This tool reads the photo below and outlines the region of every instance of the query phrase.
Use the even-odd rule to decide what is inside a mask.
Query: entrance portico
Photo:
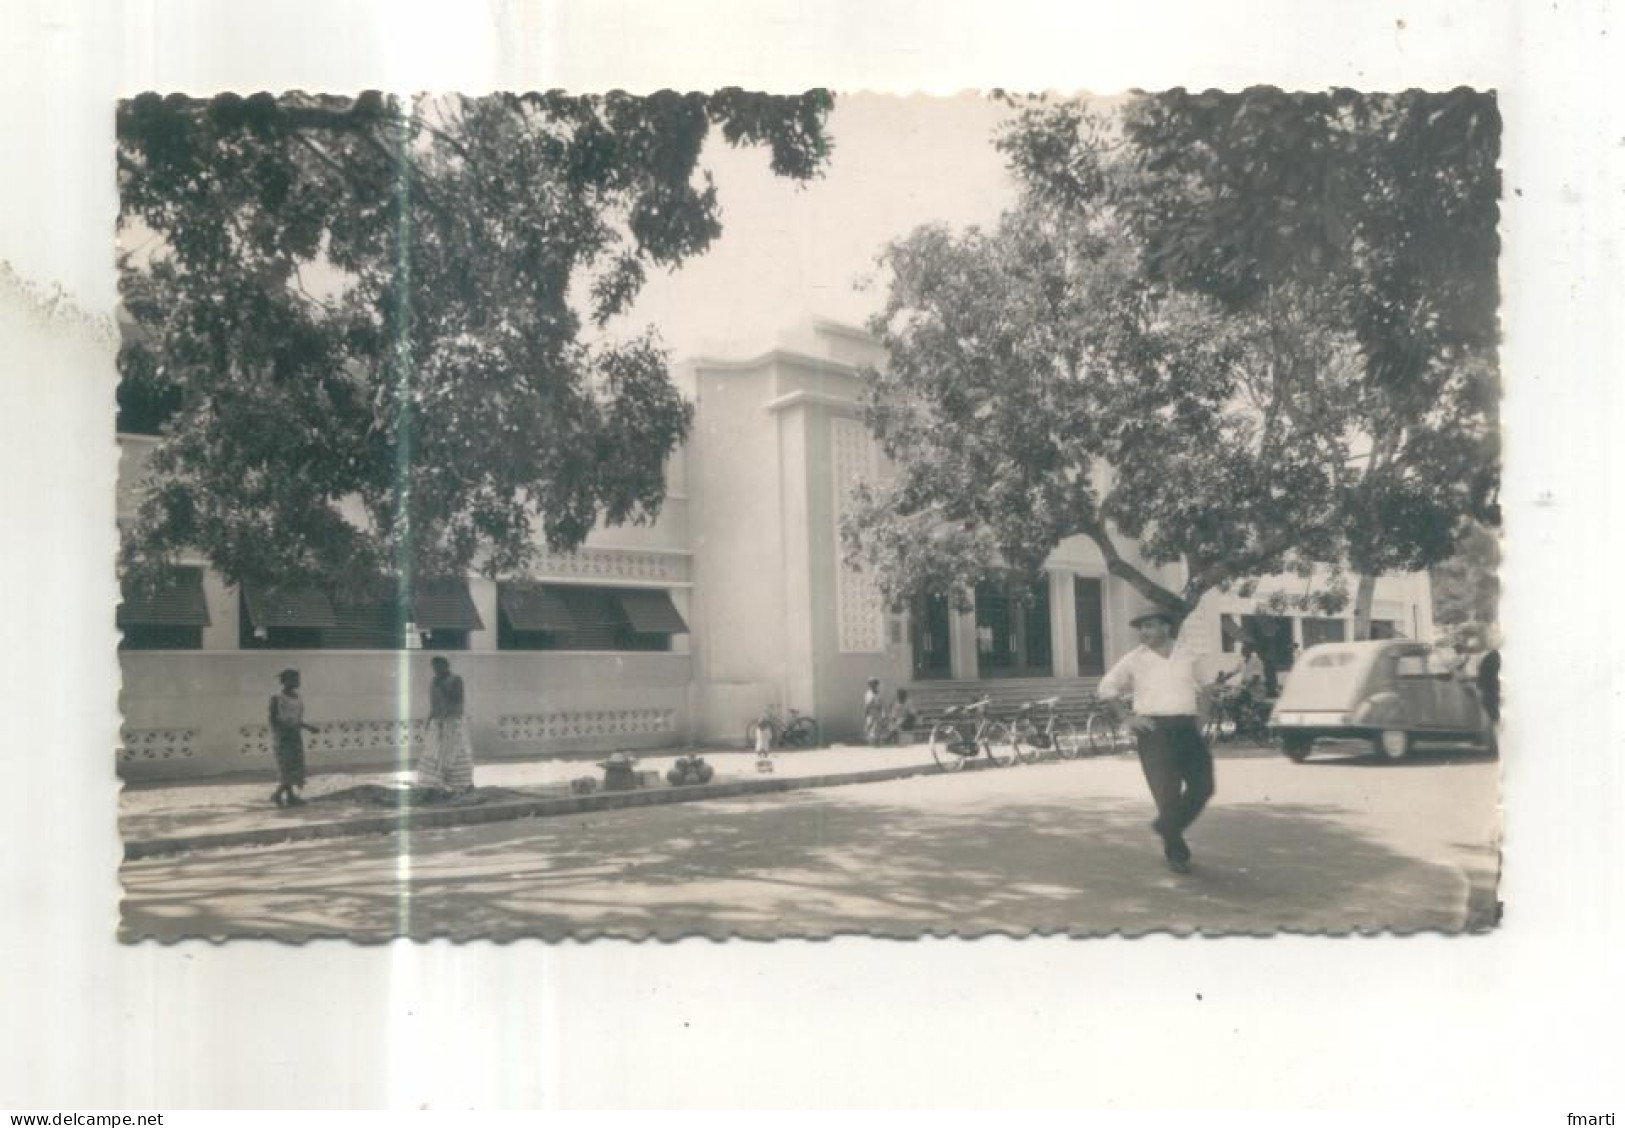
[[[969,609],[959,610],[946,596],[921,594],[908,607],[908,666],[915,682],[1098,677],[1104,673],[1107,649],[1106,576],[1059,565],[1047,569],[1041,586],[1024,590],[998,577],[981,582],[967,598]]]

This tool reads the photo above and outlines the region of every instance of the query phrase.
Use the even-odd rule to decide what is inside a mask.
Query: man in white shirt
[[[1178,874],[1190,871],[1191,852],[1183,836],[1215,791],[1212,756],[1201,735],[1198,717],[1206,691],[1199,679],[1195,656],[1174,642],[1174,617],[1163,609],[1151,607],[1131,619],[1142,643],[1112,667],[1100,684],[1098,694],[1104,700],[1131,702],[1126,721],[1135,733],[1140,761],[1159,814],[1151,827],[1162,838],[1167,865]]]

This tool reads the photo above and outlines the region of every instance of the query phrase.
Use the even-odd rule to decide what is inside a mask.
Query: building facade
[[[166,591],[121,604],[124,733],[120,768],[127,778],[174,778],[267,769],[271,762],[266,706],[281,668],[301,669],[308,714],[322,730],[307,743],[314,771],[410,765],[422,743],[432,653],[446,653],[467,682],[477,759],[741,743],[748,723],[769,705],[813,714],[830,740],[854,739],[861,730],[863,685],[872,677],[910,692],[924,709],[988,692],[1003,702],[1051,694],[1086,696],[1110,662],[1136,644],[1127,620],[1140,601],[1129,585],[1110,578],[1092,541],[1072,537],[1050,554],[1045,585],[1021,600],[996,581],[967,594],[970,611],[923,596],[897,612],[886,607],[871,578],[842,564],[838,528],[850,487],[888,472],[861,418],[862,369],[883,359],[874,339],[843,326],[818,321],[753,359],[692,359],[674,374],[696,407],[694,433],[668,466],[668,501],[650,526],[598,529],[577,554],[545,556],[529,577],[501,582],[478,577],[421,592],[393,618],[380,602],[337,603],[320,592],[260,592],[230,588],[197,561]],[[1211,592],[1182,630],[1215,672],[1238,662],[1241,638],[1261,639],[1287,664],[1293,648],[1348,635],[1347,620],[1259,616],[1258,598],[1303,580],[1263,580],[1254,599]],[[1431,638],[1431,595],[1423,574],[1379,580],[1374,619],[1397,634]],[[153,439],[121,435],[120,518],[131,517]],[[1137,558],[1130,543],[1124,555],[1162,583],[1176,586],[1181,577]]]

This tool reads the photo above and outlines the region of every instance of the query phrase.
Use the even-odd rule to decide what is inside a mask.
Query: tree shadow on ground
[[[267,800],[248,806],[238,803],[211,809],[196,807],[158,809],[120,813],[119,822],[121,836],[126,843],[178,837],[185,838],[238,831],[339,822],[361,816],[479,806],[544,798],[563,798],[572,793],[568,784],[537,787],[521,791],[509,788],[484,786],[456,794],[413,785],[367,783],[307,795],[298,807],[279,808]]]
[[[1469,871],[1401,854],[1346,823],[1339,808],[1317,804],[1247,803],[1212,808],[1190,836],[1197,858],[1193,874],[1176,876],[1164,867],[1145,803],[1119,799],[1032,801],[926,809],[883,802],[857,786],[649,810],[634,818],[612,813],[188,855],[125,865],[124,938],[341,936],[370,941],[409,937],[584,939],[599,936],[825,937],[848,932],[885,936],[1028,934],[1349,932],[1459,930],[1469,925],[1469,900],[1494,886],[1494,869]]]

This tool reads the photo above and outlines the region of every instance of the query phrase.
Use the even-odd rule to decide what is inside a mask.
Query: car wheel
[[[1281,750],[1285,756],[1294,762],[1300,763],[1306,760],[1310,754],[1313,742],[1310,738],[1299,736],[1282,736],[1280,743]]]
[[[1411,741],[1408,733],[1404,730],[1390,729],[1381,732],[1375,742],[1377,752],[1387,760],[1396,762],[1405,758],[1411,750]]]

